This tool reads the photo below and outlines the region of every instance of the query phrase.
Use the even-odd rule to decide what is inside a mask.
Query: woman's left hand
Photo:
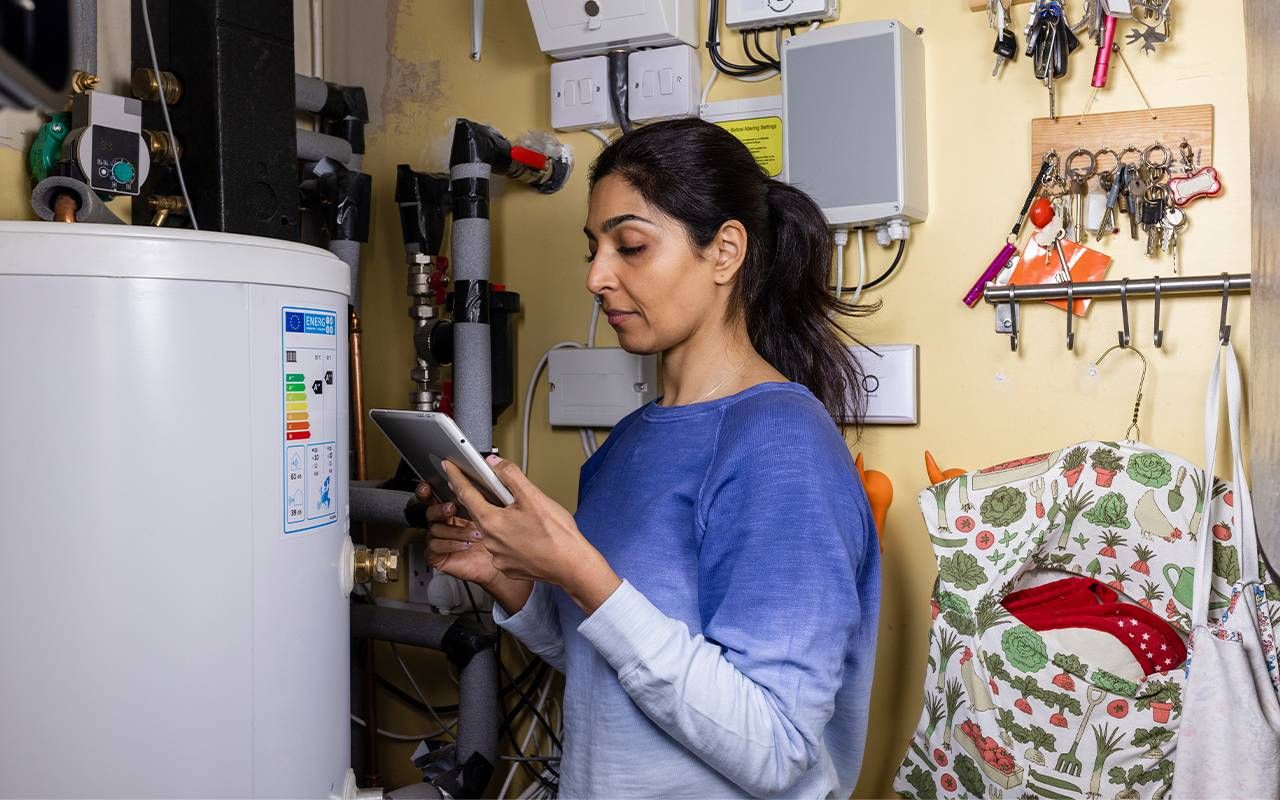
[[[490,456],[487,461],[501,482],[510,490],[516,502],[505,508],[490,504],[465,475],[451,463],[445,461],[445,473],[459,503],[468,510],[496,569],[511,578],[540,581],[561,586],[588,614],[593,611],[622,583],[602,555],[582,535],[569,512],[534,486],[517,466],[495,456]]]

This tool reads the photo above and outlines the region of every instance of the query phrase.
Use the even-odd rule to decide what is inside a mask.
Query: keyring
[[[1155,170],[1166,170],[1172,162],[1173,158],[1171,150],[1159,141],[1145,149],[1142,154],[1142,163],[1148,167]],[[1163,162],[1156,164],[1151,159],[1151,153],[1159,151],[1165,156]]]
[[[1096,171],[1100,174],[1107,172],[1116,172],[1120,166],[1120,157],[1111,147],[1103,147],[1094,153],[1094,163]],[[1103,154],[1108,154],[1114,159],[1115,163],[1109,170],[1101,170],[1101,163]]]
[[[1096,174],[1097,159],[1094,153],[1083,148],[1077,148],[1071,152],[1064,164],[1067,175],[1074,180],[1079,181],[1085,181]],[[1088,157],[1088,167],[1084,170],[1079,170],[1072,166],[1073,162],[1080,157]]]
[[[1136,167],[1141,166],[1143,162],[1142,153],[1138,148],[1132,145],[1128,145],[1119,153],[1118,160],[1121,165]],[[1137,161],[1131,164],[1126,164],[1124,160],[1125,156],[1131,152],[1137,157]]]

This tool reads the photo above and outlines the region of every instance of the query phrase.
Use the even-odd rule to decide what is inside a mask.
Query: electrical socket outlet
[[[551,93],[551,113],[552,127],[558,130],[579,130],[596,127],[617,127],[617,121],[610,98],[608,76],[608,60],[603,55],[587,58],[552,63],[550,69]]]
[[[727,0],[725,11],[726,26],[731,29],[743,29],[747,30],[816,21],[827,21],[839,18],[839,0]]]
[[[868,400],[864,422],[868,424],[895,425],[913,425],[919,422],[919,399],[918,376],[919,346],[909,345],[874,345],[871,349],[854,346],[850,349],[863,371],[863,387]]]
[[[700,61],[698,51],[686,45],[678,45],[671,47],[634,52],[628,56],[628,72],[630,83],[628,91],[628,116],[635,122],[652,121],[697,116],[699,108],[699,93],[701,84]]]

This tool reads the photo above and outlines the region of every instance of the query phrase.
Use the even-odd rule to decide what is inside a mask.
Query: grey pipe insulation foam
[[[451,267],[454,274],[455,304],[454,315],[454,416],[459,426],[479,453],[486,454],[492,449],[493,408],[492,403],[491,344],[487,294],[490,275],[490,221],[488,217],[488,190],[491,168],[487,162],[469,162],[454,165],[451,169],[451,179],[455,187],[463,183],[473,184],[478,195],[476,205],[483,208],[481,215],[458,217],[457,208],[460,202],[465,202],[458,192],[454,193],[455,211],[451,231]]]
[[[379,525],[400,528],[422,528],[426,526],[425,507],[409,492],[378,488],[376,481],[354,482],[350,485],[349,502],[352,522]]]
[[[297,110],[315,113],[319,112],[324,108],[329,92],[326,82],[319,78],[299,74],[295,74],[295,103]]]
[[[97,18],[97,8],[98,0],[73,0],[70,5],[70,10],[72,37],[71,67],[95,75],[98,69],[97,46],[98,31]]]
[[[296,133],[297,151],[297,158],[301,161],[318,161],[322,158],[330,158],[352,168],[353,153],[351,144],[340,137],[299,128]]]
[[[459,724],[456,745],[457,764],[462,765],[477,754],[496,766],[500,716],[498,712],[498,672],[493,635],[460,618],[413,610],[360,604],[351,607],[351,636],[374,639],[437,650],[445,653],[459,670]]]
[[[82,223],[115,224],[125,224],[122,220],[114,214],[90,187],[83,182],[72,178],[57,176],[50,176],[38,183],[31,193],[31,203],[33,211],[43,220],[50,221],[54,219],[53,205],[58,195],[69,192],[77,197],[78,204],[75,221]]]

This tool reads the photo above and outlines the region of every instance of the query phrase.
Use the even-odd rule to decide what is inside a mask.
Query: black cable
[[[900,264],[902,260],[906,245],[906,240],[901,240],[899,243],[898,251],[889,267],[878,277],[862,286],[863,291],[873,289],[885,282],[895,271]],[[839,287],[841,292],[854,292],[858,290],[858,286]],[[835,285],[828,287],[832,292],[836,291]]]
[[[610,103],[614,111],[619,126],[624,133],[630,132],[633,127],[628,115],[628,54],[623,51],[613,51],[608,54],[607,71],[609,87]]]
[[[517,718],[522,706],[518,706],[505,716],[500,725],[500,732],[505,731],[513,749],[518,757],[522,759],[527,758],[519,743],[516,739],[511,724]],[[528,761],[520,761],[525,771],[535,780],[547,789],[554,791],[556,787],[545,779],[540,772],[536,771]],[[543,663],[538,675],[537,681],[545,680],[546,670],[550,669],[549,665]],[[551,772],[558,782],[559,774],[556,770],[548,765],[546,769]]]
[[[761,29],[756,29],[753,36],[756,50],[761,56],[769,62],[774,69],[781,70],[780,53],[771,56],[762,46],[760,40]],[[776,29],[769,29],[770,32],[778,30]]]
[[[734,64],[728,61],[719,53],[719,0],[709,0],[709,15],[707,39],[706,43],[709,55],[713,64],[718,71],[731,76],[740,77],[760,74],[772,68],[768,66]]]
[[[751,49],[748,30],[741,31],[742,46],[744,54],[752,63],[761,66],[766,66],[770,68],[775,68],[771,61],[762,59],[768,59],[768,56],[761,51],[759,57],[753,53]],[[759,50],[758,31],[755,38],[756,42],[756,49]]]

